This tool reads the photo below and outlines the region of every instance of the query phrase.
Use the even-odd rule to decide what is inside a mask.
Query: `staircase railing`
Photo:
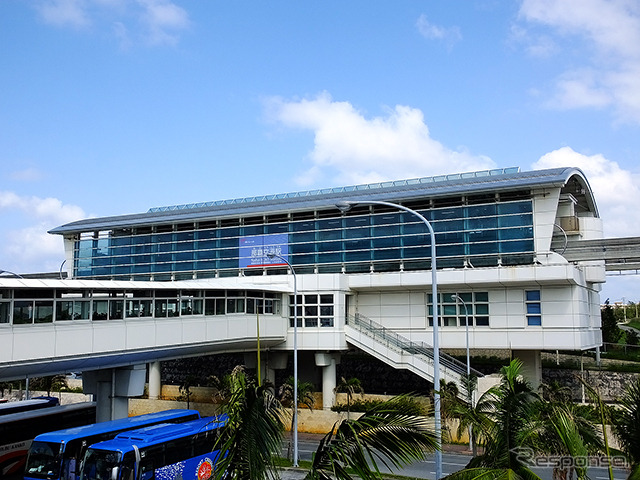
[[[412,341],[390,329],[370,319],[363,315],[358,313],[347,316],[347,324],[378,342],[399,352],[404,352],[414,355],[420,355],[427,358],[429,363],[433,365],[434,354],[433,353],[433,347],[423,342]],[[440,351],[440,367],[454,372],[462,377],[466,376],[467,368],[466,364],[447,354]],[[472,375],[479,377],[484,375],[471,367],[470,371]]]

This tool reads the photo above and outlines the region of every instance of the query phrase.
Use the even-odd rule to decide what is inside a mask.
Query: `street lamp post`
[[[433,311],[433,352],[434,362],[433,366],[434,370],[433,378],[434,388],[434,418],[436,440],[438,447],[435,453],[435,479],[438,480],[442,477],[442,453],[440,448],[442,444],[441,411],[440,398],[440,379],[439,344],[438,326],[439,322],[438,311],[436,252],[435,233],[429,221],[422,215],[416,211],[399,204],[383,201],[365,200],[367,201],[345,201],[337,203],[335,206],[343,212],[348,211],[353,205],[383,205],[399,209],[407,212],[419,218],[426,226],[429,232],[430,240],[432,283]]]
[[[274,252],[268,252],[267,255],[268,259],[278,258],[287,264],[293,274],[294,284],[294,358],[293,403],[293,466],[298,468],[298,415],[297,411],[298,407],[298,368],[297,335],[297,279],[294,267],[291,264],[286,258]]]
[[[471,407],[472,399],[472,394],[470,380],[471,380],[470,371],[470,357],[469,334],[469,317],[467,305],[465,301],[457,294],[454,294],[451,296],[452,300],[456,300],[462,303],[465,311],[465,319],[466,341],[466,366],[467,380],[466,378],[467,399]],[[469,426],[469,448],[472,449],[472,443],[471,426]]]

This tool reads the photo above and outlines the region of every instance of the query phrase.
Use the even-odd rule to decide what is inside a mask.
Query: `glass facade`
[[[245,275],[287,273],[285,268],[239,268],[248,263],[241,255],[240,241],[251,237],[284,234],[287,241],[288,259],[298,273],[348,273],[430,269],[430,240],[424,224],[414,215],[383,206],[360,206],[342,215],[337,209],[187,223],[83,233],[76,238],[74,253],[74,275],[78,277],[147,280],[170,280],[224,276],[237,276],[242,270]],[[436,201],[427,200],[402,203],[425,216],[435,230],[438,268],[452,268],[523,264],[532,264],[534,251],[532,202],[527,191],[509,197],[455,198]]]

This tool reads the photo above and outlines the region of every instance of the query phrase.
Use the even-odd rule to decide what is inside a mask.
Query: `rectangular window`
[[[89,300],[74,300],[73,320],[88,320],[90,317],[90,304]]]
[[[107,320],[108,316],[108,300],[93,300],[93,311],[92,320]]]
[[[526,310],[527,326],[541,326],[542,324],[541,297],[540,290],[525,291],[526,305]]]
[[[56,304],[56,321],[65,320],[72,320],[73,316],[73,301],[57,301]]]
[[[36,303],[36,313],[34,319],[35,323],[48,323],[53,322],[53,301],[37,300]]]
[[[297,306],[298,318],[298,327],[302,326],[310,328],[319,327],[334,327],[334,294],[306,294],[304,295],[298,295],[298,302]],[[293,327],[293,315],[294,311],[293,296],[290,296],[290,305],[289,309],[290,317],[290,327]]]
[[[470,327],[477,326],[489,326],[489,311],[488,292],[462,292],[458,293],[439,293],[439,326],[451,327],[466,328],[467,317]],[[429,325],[433,327],[433,303],[432,296],[430,293],[427,297],[428,307]]]
[[[33,323],[33,301],[16,300],[14,301],[13,316],[13,324],[28,324]]]
[[[9,317],[10,303],[8,302],[0,302],[0,324],[8,324],[9,322]]]
[[[124,307],[124,300],[110,300],[109,303],[110,310],[109,311],[109,317],[111,320],[118,319],[123,319]]]

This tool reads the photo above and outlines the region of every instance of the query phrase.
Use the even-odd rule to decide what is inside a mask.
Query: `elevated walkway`
[[[604,260],[607,274],[636,274],[640,273],[640,237],[622,237],[620,238],[609,238],[586,240],[573,240],[563,241],[556,239],[552,244],[552,249],[564,256],[569,262],[586,261],[600,261]]]
[[[348,317],[345,332],[347,342],[355,346],[381,361],[397,369],[406,369],[427,380],[433,382],[434,376],[434,358],[433,347],[425,343],[412,341],[360,314]],[[448,383],[453,381],[458,387],[458,391],[461,398],[467,397],[463,381],[467,371],[466,364],[440,351],[440,379]],[[480,372],[471,368],[471,375],[479,377],[484,375]]]
[[[74,322],[58,322],[45,324],[19,325],[11,329],[6,329],[0,337],[0,382],[30,377],[52,375],[62,372],[82,372],[136,365],[182,357],[255,350],[257,335],[256,316],[248,315],[235,315],[138,319]],[[262,347],[268,348],[283,344],[287,337],[287,320],[278,315],[261,324],[260,338]]]

